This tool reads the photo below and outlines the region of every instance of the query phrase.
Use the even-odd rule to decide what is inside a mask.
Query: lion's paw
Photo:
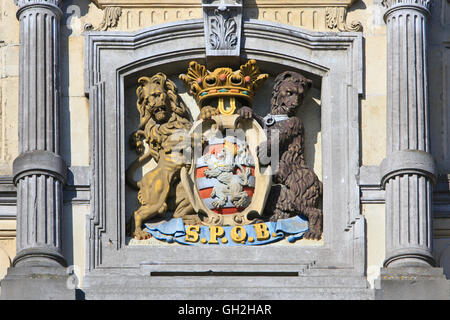
[[[212,118],[214,116],[219,115],[219,111],[215,108],[211,106],[206,106],[202,108],[199,117],[203,120],[208,120]]]
[[[151,238],[151,234],[142,230],[138,230],[140,231],[135,231],[133,235],[135,239],[140,240],[145,240]]]
[[[222,200],[216,200],[218,201],[214,201],[211,203],[213,207],[218,208],[219,208],[223,207],[226,203],[226,201]]]

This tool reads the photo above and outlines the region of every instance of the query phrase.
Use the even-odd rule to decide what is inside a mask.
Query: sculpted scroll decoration
[[[271,113],[263,118],[253,112],[252,105],[255,94],[267,78],[268,74],[261,74],[254,60],[250,60],[235,71],[229,68],[218,68],[211,72],[196,62],[190,62],[187,74],[179,76],[196,100],[200,108],[200,114],[197,120],[193,121],[186,106],[178,95],[176,85],[162,73],[139,79],[137,107],[140,115],[140,125],[130,138],[131,145],[140,156],[127,168],[126,177],[128,185],[137,190],[140,206],[133,214],[128,224],[128,234],[139,240],[153,237],[162,241],[194,245],[261,245],[274,242],[287,238],[290,243],[302,238],[320,240],[322,233],[322,212],[318,206],[322,191],[322,184],[312,170],[307,167],[304,158],[304,128],[301,120],[295,114],[312,82],[296,72],[284,72],[276,78],[271,101]],[[158,164],[137,183],[134,179],[135,171],[152,159]]]
[[[358,32],[363,30],[363,27],[360,21],[351,21],[349,24],[347,21],[347,8],[343,7],[327,7],[325,10],[325,20],[327,28],[332,30],[336,29],[340,31]]]

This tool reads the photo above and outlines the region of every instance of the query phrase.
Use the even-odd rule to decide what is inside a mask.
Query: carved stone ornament
[[[176,0],[92,0],[101,10],[110,7],[121,7],[123,12],[120,25],[120,30],[135,30],[172,21],[182,21],[188,19],[199,19],[203,17],[204,23],[205,44],[208,51],[206,57],[223,56],[231,57],[236,55],[239,47],[243,21],[256,19],[274,22],[317,31],[353,31],[357,28],[358,22],[347,23],[345,15],[357,0],[309,0],[299,1],[289,0],[285,1],[275,0],[255,0],[251,1],[225,0],[186,0],[182,1]],[[327,8],[343,8],[334,13],[336,21],[342,18],[342,21],[334,27],[327,27],[326,16]],[[221,44],[222,49],[217,49],[218,44],[231,34],[236,35],[236,43],[228,41]],[[215,25],[214,29],[221,28],[220,32],[213,31],[210,27],[211,23]],[[224,49],[227,45],[230,49]],[[210,48],[212,43],[214,48]]]
[[[343,7],[327,7],[325,13],[326,27],[333,30],[336,29],[340,31],[345,31],[356,32],[364,30],[361,22],[357,21],[352,21],[349,25],[347,22],[347,8]]]
[[[399,10],[408,8],[417,10],[423,12],[426,16],[430,16],[430,11],[432,4],[432,0],[383,0],[381,4],[386,8],[384,15],[385,22],[388,15],[392,12]]]
[[[323,187],[315,173],[307,166],[304,158],[305,142],[304,127],[301,119],[295,116],[296,111],[302,104],[306,94],[312,85],[312,81],[297,72],[286,71],[277,76],[272,94],[270,115],[275,119],[269,124],[265,123],[271,128],[268,132],[267,145],[260,147],[259,151],[266,149],[270,152],[275,152],[271,149],[276,144],[279,149],[279,169],[273,176],[274,185],[272,188],[268,203],[265,209],[265,216],[272,221],[293,217],[300,213],[307,217],[309,224],[309,231],[303,236],[307,239],[319,240],[322,235],[323,214],[319,206],[319,202]]]
[[[84,28],[88,31],[92,30],[97,31],[105,31],[109,29],[109,28],[113,28],[117,26],[121,15],[122,15],[122,8],[120,7],[105,7],[104,11],[103,12],[103,19],[101,23],[98,27],[94,28],[92,24],[86,24]]]
[[[39,4],[48,5],[59,6],[62,2],[62,0],[14,0],[14,3],[21,8],[25,6]]]
[[[384,7],[389,8],[390,8],[397,5],[401,6],[410,5],[415,5],[424,7],[428,9],[430,9],[430,8],[432,1],[430,0],[401,0],[403,1],[395,0],[384,0],[381,2]]]
[[[240,56],[240,43],[242,24],[242,16],[243,8],[242,1],[238,0],[203,0],[202,3],[204,19],[205,29],[206,52],[208,56]]]
[[[152,236],[163,241],[194,245],[218,244],[223,245],[260,245],[278,241],[287,238],[291,243],[301,238],[320,239],[322,230],[322,213],[317,204],[322,192],[322,186],[313,171],[307,168],[303,159],[304,135],[301,120],[293,115],[312,82],[297,73],[284,73],[277,78],[272,101],[273,126],[280,135],[280,141],[275,140],[278,134],[264,131],[264,122],[251,109],[255,93],[268,78],[268,74],[261,74],[254,60],[250,60],[238,70],[223,67],[210,71],[196,62],[190,62],[187,74],[179,75],[201,108],[199,118],[193,122],[173,83],[162,73],[139,79],[137,108],[140,114],[140,125],[130,138],[131,145],[140,156],[127,168],[126,177],[129,186],[138,190],[138,199],[141,205],[133,214],[128,225],[128,233],[138,239],[146,239]],[[157,166],[136,183],[134,179],[135,171],[151,159],[155,159]],[[267,161],[267,149],[270,155],[278,154],[275,150],[278,144],[281,148],[280,172],[272,172],[272,161]],[[286,97],[286,90],[292,92],[291,100],[281,101],[281,97]]]
[[[214,50],[229,49],[235,49],[238,41],[237,30],[237,24],[235,19],[226,15],[219,15],[217,10],[215,15],[210,20],[210,36],[209,40],[211,48]]]
[[[187,219],[194,223],[200,222],[190,216],[193,212],[192,207],[180,182],[180,170],[186,162],[179,158],[185,142],[190,142],[184,138],[187,132],[191,127],[191,122],[187,108],[177,94],[177,89],[174,83],[167,79],[166,75],[159,73],[151,77],[140,77],[137,92],[138,100],[137,105],[140,116],[140,124],[138,130],[133,133],[130,138],[130,145],[141,156],[131,164],[126,173],[127,182],[132,188],[139,189],[138,198],[141,206],[133,215],[129,225],[129,231],[138,239],[148,238],[148,234],[141,229],[144,221],[162,215],[168,210],[174,211],[174,217]],[[158,163],[157,167],[146,174],[140,182],[136,183],[133,177],[136,170],[152,158]]]

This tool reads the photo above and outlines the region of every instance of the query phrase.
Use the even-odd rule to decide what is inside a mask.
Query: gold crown
[[[194,96],[201,108],[204,102],[212,98],[229,97],[236,97],[241,98],[247,101],[250,107],[256,92],[263,84],[268,77],[268,74],[261,74],[255,60],[249,60],[246,64],[241,66],[239,70],[234,71],[230,68],[217,68],[212,72],[207,70],[206,67],[194,61],[190,61],[187,75],[181,74],[180,78],[190,90],[190,94]]]

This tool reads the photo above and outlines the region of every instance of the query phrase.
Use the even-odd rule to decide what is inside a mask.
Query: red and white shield
[[[182,181],[195,210],[203,216],[208,216],[202,221],[208,225],[242,225],[251,223],[250,213],[262,214],[263,209],[271,186],[271,175],[270,166],[260,166],[256,153],[256,147],[265,140],[265,134],[263,130],[255,120],[244,120],[235,115],[222,115],[213,117],[213,121],[197,121],[191,130],[192,134],[202,132],[203,143],[198,144],[203,149],[193,158],[189,173],[186,169],[182,170]],[[232,136],[228,132],[233,132]]]

